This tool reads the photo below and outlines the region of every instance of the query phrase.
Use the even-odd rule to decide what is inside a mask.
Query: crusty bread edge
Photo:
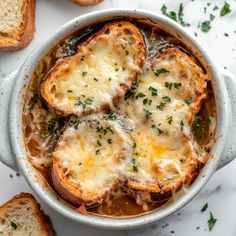
[[[80,189],[79,186],[73,183],[66,179],[62,172],[62,167],[60,166],[60,162],[54,156],[53,163],[51,169],[51,178],[52,184],[57,193],[64,199],[68,202],[72,204],[73,206],[77,207],[83,204],[86,206],[91,206],[98,203],[102,203],[106,196],[109,192],[111,190],[108,190],[104,191],[104,193],[98,196],[91,195],[91,194],[86,196],[86,198],[82,196],[83,192],[83,189]],[[113,184],[112,183],[113,187],[114,188],[119,185],[120,181],[118,179],[114,179]]]
[[[90,6],[95,5],[103,1],[104,0],[74,0],[72,1],[80,5],[81,6]]]
[[[20,38],[13,40],[10,44],[4,45],[0,45],[0,51],[16,51],[24,48],[32,41],[35,30],[35,0],[25,0],[27,1],[26,6],[26,12],[24,18],[24,23],[22,31],[22,35],[20,35]]]
[[[0,213],[5,208],[11,205],[14,205],[18,203],[18,201],[22,200],[23,199],[27,199],[33,203],[34,208],[34,212],[35,212],[39,222],[41,230],[43,234],[42,235],[52,236],[56,236],[56,233],[54,229],[51,221],[49,217],[43,211],[40,205],[36,200],[33,195],[29,194],[30,193],[21,192],[21,193],[16,195],[12,198],[0,206]]]

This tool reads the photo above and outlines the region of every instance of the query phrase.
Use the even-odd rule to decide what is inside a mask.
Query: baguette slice
[[[202,70],[188,55],[176,48],[169,48],[160,52],[157,57],[153,58],[151,64],[151,69],[145,72],[141,75],[138,87],[136,93],[129,103],[128,112],[128,116],[137,121],[137,128],[132,134],[136,146],[135,151],[136,155],[133,155],[138,171],[134,173],[131,172],[131,176],[127,183],[128,189],[127,191],[139,201],[143,200],[150,201],[163,201],[169,198],[184,185],[189,185],[195,178],[205,160],[205,156],[199,155],[198,146],[191,133],[191,129],[192,123],[201,106],[202,102],[206,97],[206,77]]]
[[[73,114],[78,116],[93,112],[97,112],[103,109],[109,108],[117,98],[125,94],[131,87],[142,67],[145,57],[145,48],[143,36],[136,26],[126,21],[117,21],[106,25],[98,32],[94,34],[83,43],[79,45],[76,54],[72,56],[64,58],[58,60],[53,68],[47,74],[41,84],[41,94],[50,111],[62,116],[67,116]]]
[[[10,235],[27,236],[51,236],[56,235],[51,222],[48,216],[42,211],[40,206],[32,195],[28,193],[21,193],[15,196],[10,200],[4,204],[0,206],[0,235],[6,236]]]
[[[5,51],[15,51],[23,48],[27,46],[32,40],[35,29],[35,0],[1,0],[0,3],[0,50]]]
[[[83,204],[87,206],[102,202],[106,197],[106,195],[114,189],[121,181],[122,177],[120,173],[124,168],[126,161],[132,153],[132,146],[133,144],[129,137],[123,130],[119,122],[105,119],[99,119],[96,115],[92,115],[81,121],[81,120],[70,121],[71,126],[68,127],[64,132],[53,155],[53,162],[51,175],[53,184],[56,190],[62,197],[75,206]]]
[[[95,5],[103,1],[104,0],[74,0],[74,2],[82,6],[88,6]]]

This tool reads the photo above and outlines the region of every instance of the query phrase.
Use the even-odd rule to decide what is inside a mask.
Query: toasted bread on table
[[[2,0],[0,3],[0,51],[15,51],[23,48],[27,46],[32,40],[35,29],[35,0]]]
[[[54,230],[51,222],[48,216],[44,214],[39,204],[31,194],[27,193],[20,193],[4,204],[0,206],[0,235],[7,236],[11,235],[24,236],[55,236],[56,234]]]

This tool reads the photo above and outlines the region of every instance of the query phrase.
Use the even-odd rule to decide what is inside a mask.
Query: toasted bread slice
[[[21,49],[27,46],[32,40],[35,29],[35,0],[1,0],[0,3],[0,50],[5,51],[13,51]]]
[[[70,126],[64,132],[53,155],[53,162],[51,175],[52,177],[52,182],[57,192],[66,200],[76,206],[83,204],[87,206],[102,202],[110,191],[118,185],[122,177],[120,174],[121,170],[124,169],[125,159],[129,157],[132,153],[132,142],[117,120],[100,119],[96,115],[92,115],[83,120],[74,120],[73,122],[69,121]]]
[[[4,204],[0,206],[0,235],[7,236],[11,235],[26,236],[32,236],[30,235],[39,236],[51,236],[56,235],[51,222],[48,216],[41,210],[40,206],[32,195],[28,193],[21,193],[15,196],[10,200]]]
[[[95,5],[103,1],[104,0],[74,0],[75,3],[77,3],[82,6],[88,6]]]
[[[131,88],[132,84],[136,79],[145,59],[145,48],[143,36],[135,25],[125,21],[117,21],[106,25],[98,32],[94,34],[83,43],[79,45],[76,54],[72,56],[60,59],[56,63],[54,67],[50,70],[41,84],[41,94],[50,111],[62,116],[67,116],[72,114],[79,115],[93,112],[97,112],[112,105],[115,99],[125,94],[125,92]]]
[[[198,148],[196,143],[191,134],[191,128],[193,120],[200,108],[202,102],[206,97],[206,77],[202,70],[188,55],[176,48],[169,48],[160,52],[157,57],[152,59],[151,68],[142,74],[137,90],[134,96],[128,100],[127,115],[134,120],[138,127],[132,133],[132,137],[136,145],[133,157],[133,161],[136,171],[130,170],[130,178],[127,182],[128,192],[133,196],[140,201],[145,199],[148,201],[163,200],[179,190],[183,184],[190,184],[204,162],[204,158],[198,154]]]

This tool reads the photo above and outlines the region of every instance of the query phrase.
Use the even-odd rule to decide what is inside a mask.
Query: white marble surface
[[[133,230],[114,231],[97,229],[78,224],[70,221],[55,212],[46,205],[42,203],[43,208],[51,217],[58,235],[62,236],[66,235],[71,236],[75,235],[90,236],[106,236],[110,235],[117,236],[141,236],[152,235],[159,236],[174,235],[178,236],[189,235],[193,236],[197,235],[232,236],[236,236],[236,160],[216,173],[211,180],[199,195],[189,204],[177,214],[167,218],[162,222],[144,228]],[[33,42],[25,49],[21,51],[12,53],[6,53],[0,52],[0,77],[18,68],[35,46],[60,25],[79,15],[96,10],[108,8],[127,8],[144,9],[159,13],[163,3],[167,3],[168,9],[176,10],[181,1],[177,0],[167,0],[163,1],[151,0],[105,0],[102,4],[92,7],[82,8],[74,4],[68,0],[37,0],[36,24],[37,30]],[[224,17],[219,17],[219,10],[214,12],[217,18],[213,21],[210,33],[202,33],[197,27],[199,21],[208,20],[210,11],[215,5],[222,6],[224,1],[222,0],[197,0],[193,1],[189,0],[183,0],[185,7],[185,20],[191,24],[189,31],[193,33],[197,31],[199,40],[209,53],[212,58],[222,67],[226,67],[236,75],[236,0],[227,0],[231,4],[232,12]],[[4,202],[13,196],[13,195],[22,191],[32,192],[23,177],[18,177],[12,170],[0,163],[0,203]],[[210,209],[218,220],[213,230],[209,233],[207,222],[209,218],[209,211]],[[204,213],[200,213],[200,210],[207,201],[209,204],[209,209]],[[207,14],[204,13],[204,7],[209,2],[213,3],[207,9]],[[223,36],[226,31],[230,37]]]

